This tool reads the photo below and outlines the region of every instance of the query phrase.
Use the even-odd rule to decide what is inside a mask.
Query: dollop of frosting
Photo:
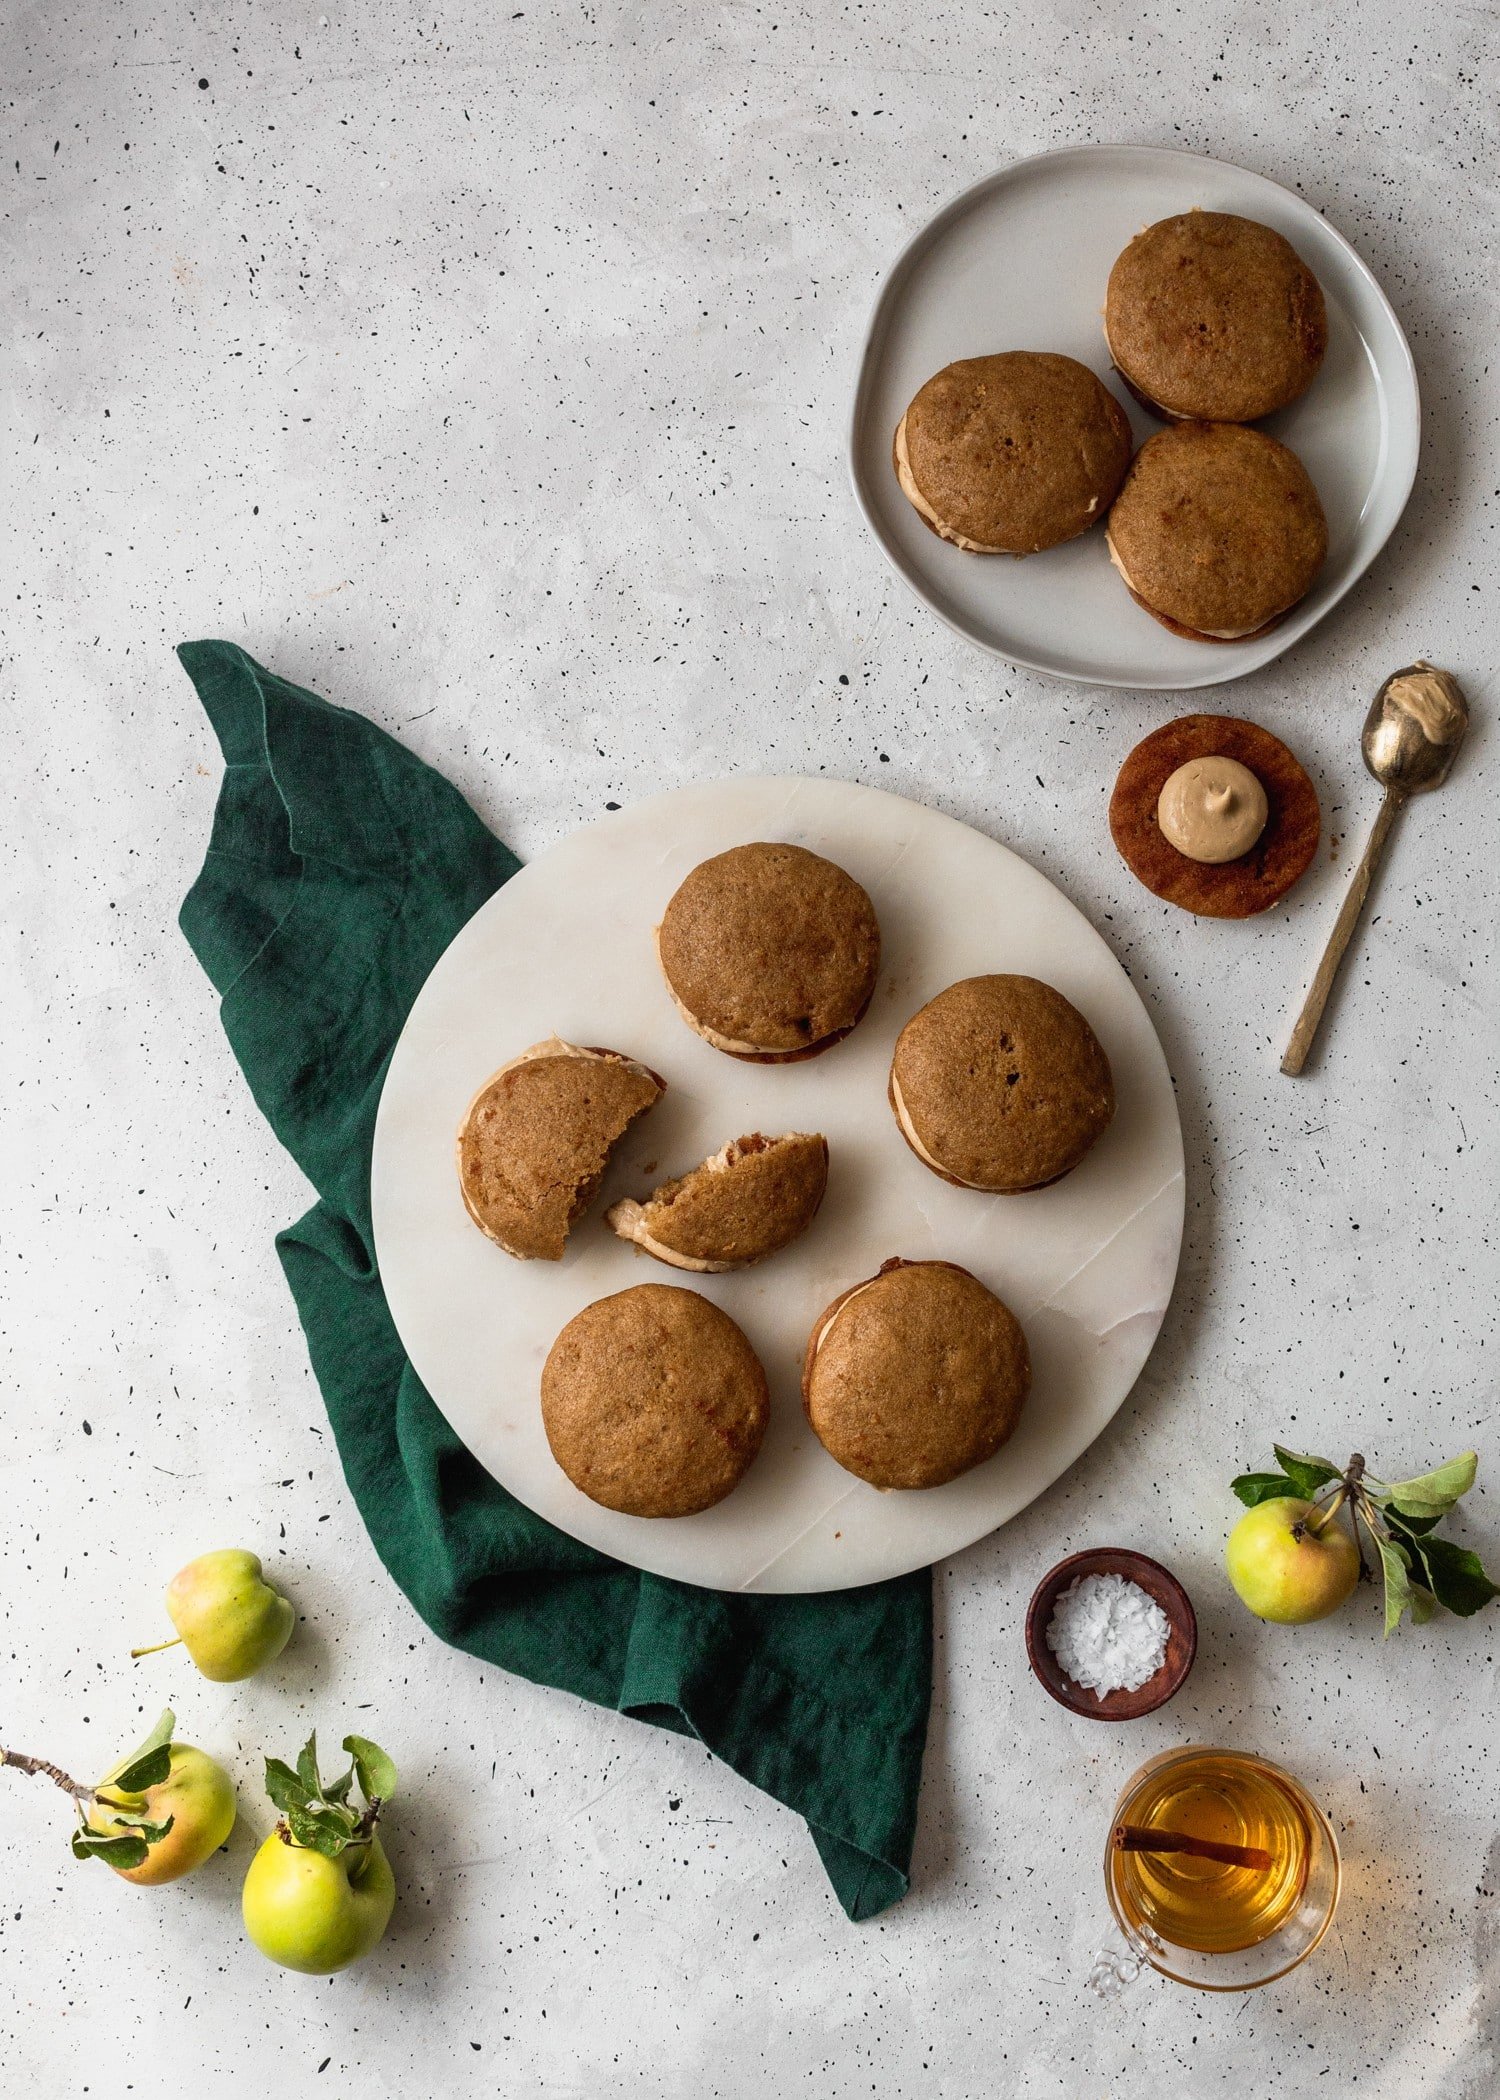
[[[1158,825],[1169,843],[1186,857],[1198,863],[1216,865],[1238,859],[1250,851],[1260,837],[1269,818],[1266,791],[1255,774],[1238,761],[1223,756],[1201,756],[1190,759],[1172,773],[1160,791],[1157,807]]]
[[[1426,742],[1440,746],[1454,742],[1464,727],[1465,709],[1460,687],[1450,673],[1418,660],[1411,670],[1392,679],[1385,691],[1385,711],[1406,715],[1416,722]]]

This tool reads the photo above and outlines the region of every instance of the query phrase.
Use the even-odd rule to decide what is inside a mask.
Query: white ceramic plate
[[[1017,664],[1074,681],[1131,688],[1180,690],[1223,683],[1258,668],[1296,643],[1338,602],[1372,563],[1403,511],[1417,468],[1420,416],[1415,370],[1400,324],[1370,271],[1342,236],[1303,200],[1259,174],[1195,155],[1150,147],[1100,146],[1064,150],[1015,163],[956,198],[908,244],[880,290],[865,340],[851,424],[851,467],[856,497],[886,555],[918,595],[967,638]],[[1101,328],[1107,276],[1117,255],[1142,226],[1194,206],[1237,213],[1269,224],[1289,239],[1321,281],[1331,335],[1324,367],[1303,399],[1261,425],[1299,453],[1318,487],[1330,525],[1329,559],[1309,596],[1267,635],[1231,644],[1193,642],[1174,636],[1132,602],[1109,562],[1102,529],[1025,561],[970,555],[937,539],[900,493],[891,462],[892,436],[908,402],[928,377],[954,359],[1014,348],[1055,350],[1076,357],[1105,379],[1130,415],[1138,443],[1162,426],[1137,405],[1110,366]]]
[[[819,779],[742,779],[685,788],[603,819],[523,868],[459,933],[422,989],[396,1047],[380,1103],[373,1158],[373,1211],[380,1272],[397,1327],[421,1379],[468,1448],[524,1503],[570,1534],[643,1569],[718,1588],[804,1592],[857,1585],[934,1561],[991,1531],[1049,1486],[1103,1430],[1131,1388],[1157,1334],[1174,1282],[1183,1218],[1182,1146],[1173,1089],[1150,1019],[1102,938],[1044,877],[998,843],[928,808],[866,788]],[[539,1417],[539,1373],[565,1321],[592,1299],[647,1281],[698,1287],[743,1325],[769,1373],[774,1413],[764,1448],[742,1483],[718,1508],[684,1520],[645,1520],[604,1510],[577,1492],[552,1459]],[[840,1469],[810,1434],[799,1401],[800,1360],[815,1317],[837,1292],[896,1255],[952,1257],[997,1291],[1022,1319],[1034,1358],[1034,1388],[1017,1435],[992,1461],[936,1491],[879,1494]],[[743,1064],[708,1048],[677,1017],[657,970],[651,934],[677,884],[706,856],[756,838],[800,842],[846,866],[871,892],[883,931],[883,968],[870,1013],[847,1040],[817,1059],[780,1069]],[[954,1189],[922,1167],[900,1138],[884,1094],[895,1033],[917,1007],[956,978],[989,970],[1025,971],[1053,982],[1089,1017],[1114,1066],[1117,1118],[1082,1165],[1056,1187],[1002,1199]],[[550,1033],[629,1051],[668,1079],[666,1097],[626,1135],[601,1194],[558,1264],[513,1261],[468,1220],[457,1187],[453,1138],[472,1095],[501,1062]],[[658,1264],[610,1234],[601,1220],[608,1202],[692,1166],[742,1132],[821,1129],[832,1147],[828,1198],[805,1239],[758,1268],[698,1279]]]

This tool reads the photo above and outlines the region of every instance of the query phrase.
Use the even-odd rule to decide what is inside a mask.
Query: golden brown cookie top
[[[642,1517],[686,1516],[717,1504],[734,1488],[758,1452],[770,1413],[765,1372],[748,1340],[732,1318],[694,1291],[648,1283],[596,1301],[579,1312],[557,1336],[543,1368],[540,1397],[544,1427],[554,1458],[579,1490],[604,1507]]]
[[[945,1261],[906,1262],[885,1262],[877,1276],[841,1295],[820,1316],[809,1342],[803,1373],[804,1407],[816,1435],[840,1465],[880,1489],[916,1489],[942,1485],[992,1456],[1013,1433],[1030,1386],[1030,1362],[1025,1336],[1010,1310],[969,1272]]]
[[[879,966],[880,932],[868,894],[844,869],[801,847],[778,843],[751,843],[721,853],[695,867],[672,896],[657,934],[658,955],[669,989],[688,1024],[719,1049],[754,1062],[775,1062],[814,1055],[849,1033],[869,1004]]]
[[[1159,432],[1140,448],[1108,518],[1110,553],[1128,586],[1146,608],[1169,623],[1215,640],[1256,632],[1297,602],[1307,592],[1326,556],[1329,534],[1318,492],[1296,453],[1263,432],[1232,424],[1188,422]]]
[[[1100,521],[1115,495],[1130,460],[1132,439],[1126,414],[1095,374],[1072,358],[1056,353],[1015,351],[953,362],[928,380],[914,397],[896,433],[893,462],[904,491],[934,532],[974,551],[1023,555],[1059,544]]]
[[[890,1103],[909,1146],[932,1170],[956,1185],[1011,1194],[1046,1185],[1074,1168],[1112,1120],[1115,1102],[1110,1064],[1090,1025],[1060,992],[1031,976],[1001,974],[963,979],[936,996],[907,1023],[896,1043],[890,1074]]]
[[[490,1238],[518,1259],[560,1259],[570,1227],[596,1193],[612,1148],[629,1124],[661,1097],[665,1083],[646,1066],[616,1051],[578,1047],[553,1037],[517,1055],[488,1080],[469,1106],[456,1143],[462,1197],[471,1217]]]
[[[1109,808],[1110,830],[1120,853],[1137,878],[1156,895],[1194,914],[1230,918],[1246,917],[1277,904],[1313,860],[1320,832],[1319,800],[1312,782],[1287,746],[1255,723],[1223,715],[1193,714],[1167,724],[1135,746],[1121,767]],[[1253,848],[1241,858],[1217,864],[1198,863],[1183,854],[1162,834],[1156,810],[1163,786],[1184,763],[1198,756],[1232,758],[1248,768],[1260,782],[1267,800],[1267,822]]]
[[[1233,215],[1195,210],[1157,222],[1136,236],[1116,260],[1108,282],[1104,332],[1118,371],[1147,403],[1175,417],[1230,422],[1252,422],[1297,399],[1318,373],[1328,344],[1325,304],[1318,282],[1290,244],[1267,225]]]
[[[822,1201],[828,1175],[828,1146],[821,1134],[791,1133],[773,1137],[755,1133],[738,1138],[683,1177],[667,1181],[644,1199],[626,1198],[605,1214],[610,1228],[660,1260],[683,1269],[709,1273],[744,1268],[784,1248],[808,1229]]]

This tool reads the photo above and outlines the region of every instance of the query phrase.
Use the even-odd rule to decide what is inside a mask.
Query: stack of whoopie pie
[[[693,1289],[646,1283],[586,1305],[557,1336],[541,1375],[541,1414],[552,1453],[575,1486],[600,1505],[639,1517],[686,1517],[710,1508],[736,1487],[760,1448],[770,1412],[767,1379],[751,1342],[728,1315]],[[818,1439],[842,1467],[881,1490],[935,1488],[991,1458],[1013,1433],[1031,1383],[1028,1343],[1013,1313],[980,1279],[953,1262],[889,1258],[876,1275],[846,1287],[815,1321],[803,1368],[804,1411]],[[880,930],[869,895],[845,870],[800,846],[756,841],[698,865],[671,896],[655,939],[664,981],[678,1012],[699,1037],[727,1056],[771,1065],[817,1058],[847,1036],[869,1008],[880,964]],[[965,979],[932,997],[902,1029],[889,1072],[889,1104],[905,1142],[928,1170],[961,1189],[1010,1194],[1046,1186],[1077,1166],[1114,1116],[1110,1063],[1085,1019],[1055,988],[1023,975]],[[514,1056],[477,1093],[458,1136],[462,1199],[478,1226],[514,1259],[561,1259],[569,1232],[594,1199],[616,1142],[663,1095],[665,1080],[620,1050],[581,1048],[554,1037]],[[610,1206],[608,1228],[665,1266],[716,1274],[763,1262],[792,1244],[813,1223],[828,1183],[829,1147],[820,1132],[741,1135],[688,1171]]]
[[[1305,595],[1327,555],[1328,529],[1316,488],[1294,452],[1252,424],[1295,401],[1315,379],[1327,348],[1327,314],[1319,283],[1288,242],[1270,227],[1230,214],[1193,210],[1145,228],[1119,256],[1108,279],[1104,330],[1111,361],[1132,395],[1170,427],[1147,439],[1133,459],[1129,424],[1114,397],[1088,368],[1055,352],[1015,351],[960,359],[933,375],[915,395],[894,432],[893,467],[903,492],[929,528],[965,553],[1027,555],[1058,545],[1104,520],[1110,557],[1134,600],[1170,631],[1189,640],[1221,643],[1264,633]]]

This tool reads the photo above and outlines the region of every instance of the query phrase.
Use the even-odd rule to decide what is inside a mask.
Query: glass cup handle
[[[1086,1987],[1105,2004],[1116,2004],[1125,1993],[1148,1969],[1150,1964],[1122,1937],[1098,1950],[1086,1979]]]

